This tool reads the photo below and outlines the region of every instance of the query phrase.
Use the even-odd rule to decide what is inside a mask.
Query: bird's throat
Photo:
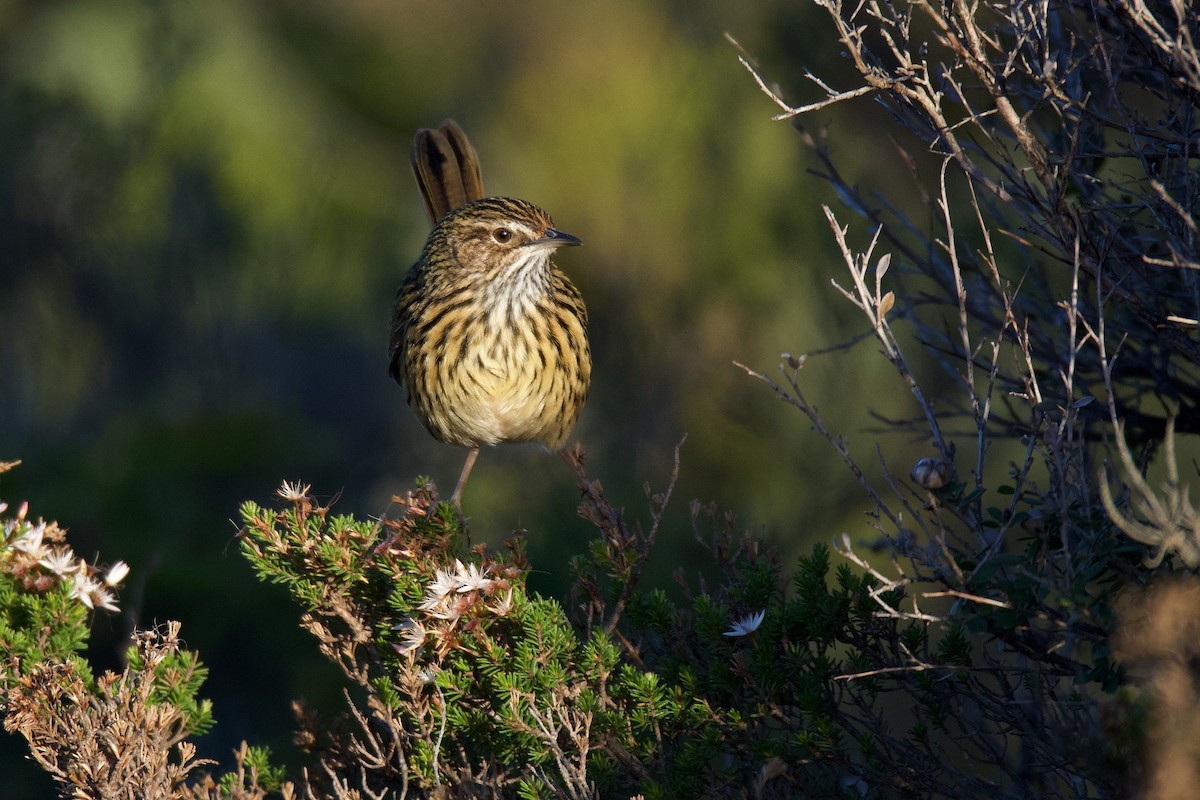
[[[489,318],[498,322],[504,319],[511,319],[531,313],[537,305],[550,291],[551,261],[549,253],[535,250],[528,253],[520,260],[510,264],[482,284],[483,305]]]

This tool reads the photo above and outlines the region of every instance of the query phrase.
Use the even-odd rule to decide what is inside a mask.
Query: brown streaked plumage
[[[555,229],[548,214],[530,202],[504,197],[482,198],[482,181],[476,154],[460,127],[448,119],[438,130],[419,130],[414,142],[413,166],[426,208],[435,225],[417,262],[411,267],[399,291],[393,316],[390,349],[390,374],[406,388],[409,405],[437,440],[471,448],[451,500],[457,505],[480,446],[534,441],[561,450],[582,408],[590,384],[591,358],[586,332],[587,312],[579,292],[550,259],[554,250],[580,241]]]

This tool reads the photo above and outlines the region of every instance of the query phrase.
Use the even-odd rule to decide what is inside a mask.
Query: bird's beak
[[[566,246],[577,246],[582,244],[580,239],[572,235],[553,228],[548,228],[542,238],[529,242],[526,246],[538,246],[553,249]]]

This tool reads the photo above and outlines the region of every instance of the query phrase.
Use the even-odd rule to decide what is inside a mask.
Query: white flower
[[[93,597],[94,593],[102,588],[100,584],[87,574],[85,562],[80,561],[81,568],[75,573],[70,593],[71,598],[79,600],[89,609],[95,609]]]
[[[497,599],[494,604],[490,605],[489,608],[493,613],[500,617],[507,616],[511,611],[513,604],[513,591],[510,586],[505,597]]]
[[[471,605],[469,601],[463,598],[448,603],[444,601],[433,607],[428,610],[429,614],[436,619],[454,621],[460,618]]]
[[[104,582],[109,587],[115,588],[126,578],[130,571],[129,565],[125,562],[119,560],[110,566],[105,577]]]
[[[765,616],[765,610],[759,612],[749,614],[734,622],[730,630],[725,631],[723,635],[730,637],[740,637],[754,632],[761,624]]]
[[[311,485],[302,485],[298,480],[294,484],[284,481],[281,486],[277,491],[279,497],[290,502],[298,502],[305,499],[311,489]]]
[[[423,670],[418,673],[424,684],[433,684],[436,680],[437,670],[434,666]]]
[[[429,584],[424,601],[419,606],[420,610],[430,611],[443,605],[445,600],[456,592],[459,585],[459,579],[455,574],[447,570],[438,569],[435,573],[435,579]]]
[[[97,585],[92,591],[90,595],[91,603],[89,607],[99,608],[114,612],[118,612],[119,608],[116,604],[114,594],[103,586]]]
[[[13,545],[15,549],[29,554],[35,558],[40,559],[46,554],[43,544],[43,537],[45,529],[45,523],[41,523],[31,527],[24,531],[20,537],[15,541]]]
[[[406,617],[400,623],[393,627],[393,630],[405,632],[402,642],[393,646],[397,651],[403,654],[413,652],[423,645],[427,632],[421,623],[411,617]]]
[[[477,565],[473,563],[466,567],[456,559],[457,577],[459,584],[457,591],[463,593],[474,591],[483,591],[491,586],[492,580],[483,576]]]
[[[74,572],[79,568],[76,563],[74,553],[68,548],[58,548],[51,551],[39,561],[40,565],[61,578]]]

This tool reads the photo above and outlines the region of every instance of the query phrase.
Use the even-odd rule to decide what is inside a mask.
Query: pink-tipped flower
[[[394,630],[403,632],[403,638],[400,643],[393,645],[398,653],[407,654],[415,651],[423,645],[427,635],[427,631],[421,623],[411,617],[406,617],[400,623],[393,627]]]

